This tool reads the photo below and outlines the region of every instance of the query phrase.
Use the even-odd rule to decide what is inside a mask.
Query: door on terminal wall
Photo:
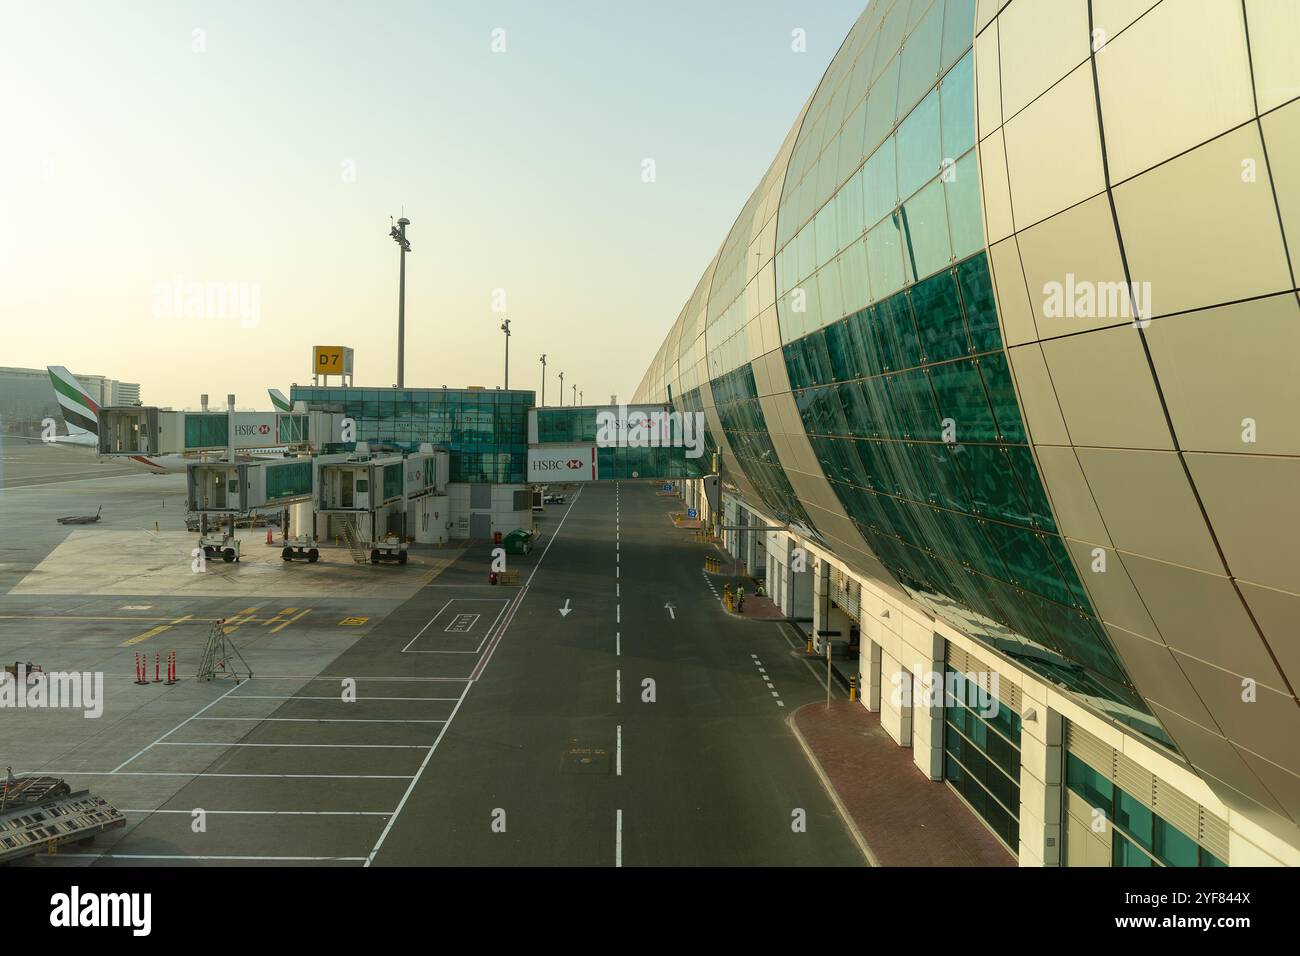
[[[914,686],[913,681],[913,676],[906,668],[900,668],[900,683],[899,688],[901,696],[899,740],[899,745],[903,747],[910,747],[912,743],[913,695]]]
[[[470,538],[473,540],[488,540],[491,536],[491,515],[488,513],[472,513],[470,516]]]

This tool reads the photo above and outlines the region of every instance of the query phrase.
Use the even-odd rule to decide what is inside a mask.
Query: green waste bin
[[[517,529],[506,534],[503,540],[503,546],[508,554],[523,555],[531,551],[533,543],[533,532],[523,529]]]

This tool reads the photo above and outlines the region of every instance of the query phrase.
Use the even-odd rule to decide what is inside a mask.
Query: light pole
[[[508,380],[509,370],[509,338],[511,334],[510,329],[510,319],[504,318],[500,327],[505,336],[505,366],[504,389],[509,390]]]
[[[573,405],[578,405],[577,398],[577,388],[576,384],[572,385],[573,397]]]
[[[585,394],[581,389],[579,392],[579,405],[585,404],[585,400],[584,396]]]
[[[560,397],[559,404],[562,408],[563,402],[563,387],[564,373],[560,371],[559,376],[560,386],[559,393]]]
[[[403,216],[390,230],[390,237],[399,244],[401,250],[400,255],[399,290],[399,315],[397,365],[397,386],[401,389],[404,385],[404,300],[405,278],[405,258],[410,249],[410,244],[406,237],[406,226],[410,224],[409,220]]]
[[[545,391],[546,369],[546,355],[544,354],[540,357],[540,361],[542,368],[541,395],[541,406],[545,407]]]

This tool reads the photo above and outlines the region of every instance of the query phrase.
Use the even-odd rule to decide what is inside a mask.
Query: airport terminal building
[[[45,369],[33,369],[5,367],[0,369],[0,431],[32,437],[40,435],[43,419],[50,418],[59,421],[61,416],[55,392],[51,384],[49,372]],[[101,406],[116,405],[134,405],[140,403],[140,384],[121,381],[100,375],[76,374],[77,380]]]
[[[1283,0],[1174,0],[1102,5],[1079,0],[874,0],[855,24],[658,350],[633,399],[703,413],[721,464],[726,541],[791,617],[811,616],[816,637],[848,645],[862,677],[862,702],[930,780],[952,787],[1022,865],[1197,866],[1300,863],[1300,559],[1289,545],[1300,533],[1300,436],[1295,355],[1300,353],[1300,75],[1297,20]]]

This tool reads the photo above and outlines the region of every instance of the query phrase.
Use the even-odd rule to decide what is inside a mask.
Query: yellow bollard
[[[856,682],[857,680],[856,675],[851,675],[849,683],[849,701],[856,701]]]
[[[813,653],[813,641],[811,636],[808,636],[806,642],[806,653],[810,655]]]

